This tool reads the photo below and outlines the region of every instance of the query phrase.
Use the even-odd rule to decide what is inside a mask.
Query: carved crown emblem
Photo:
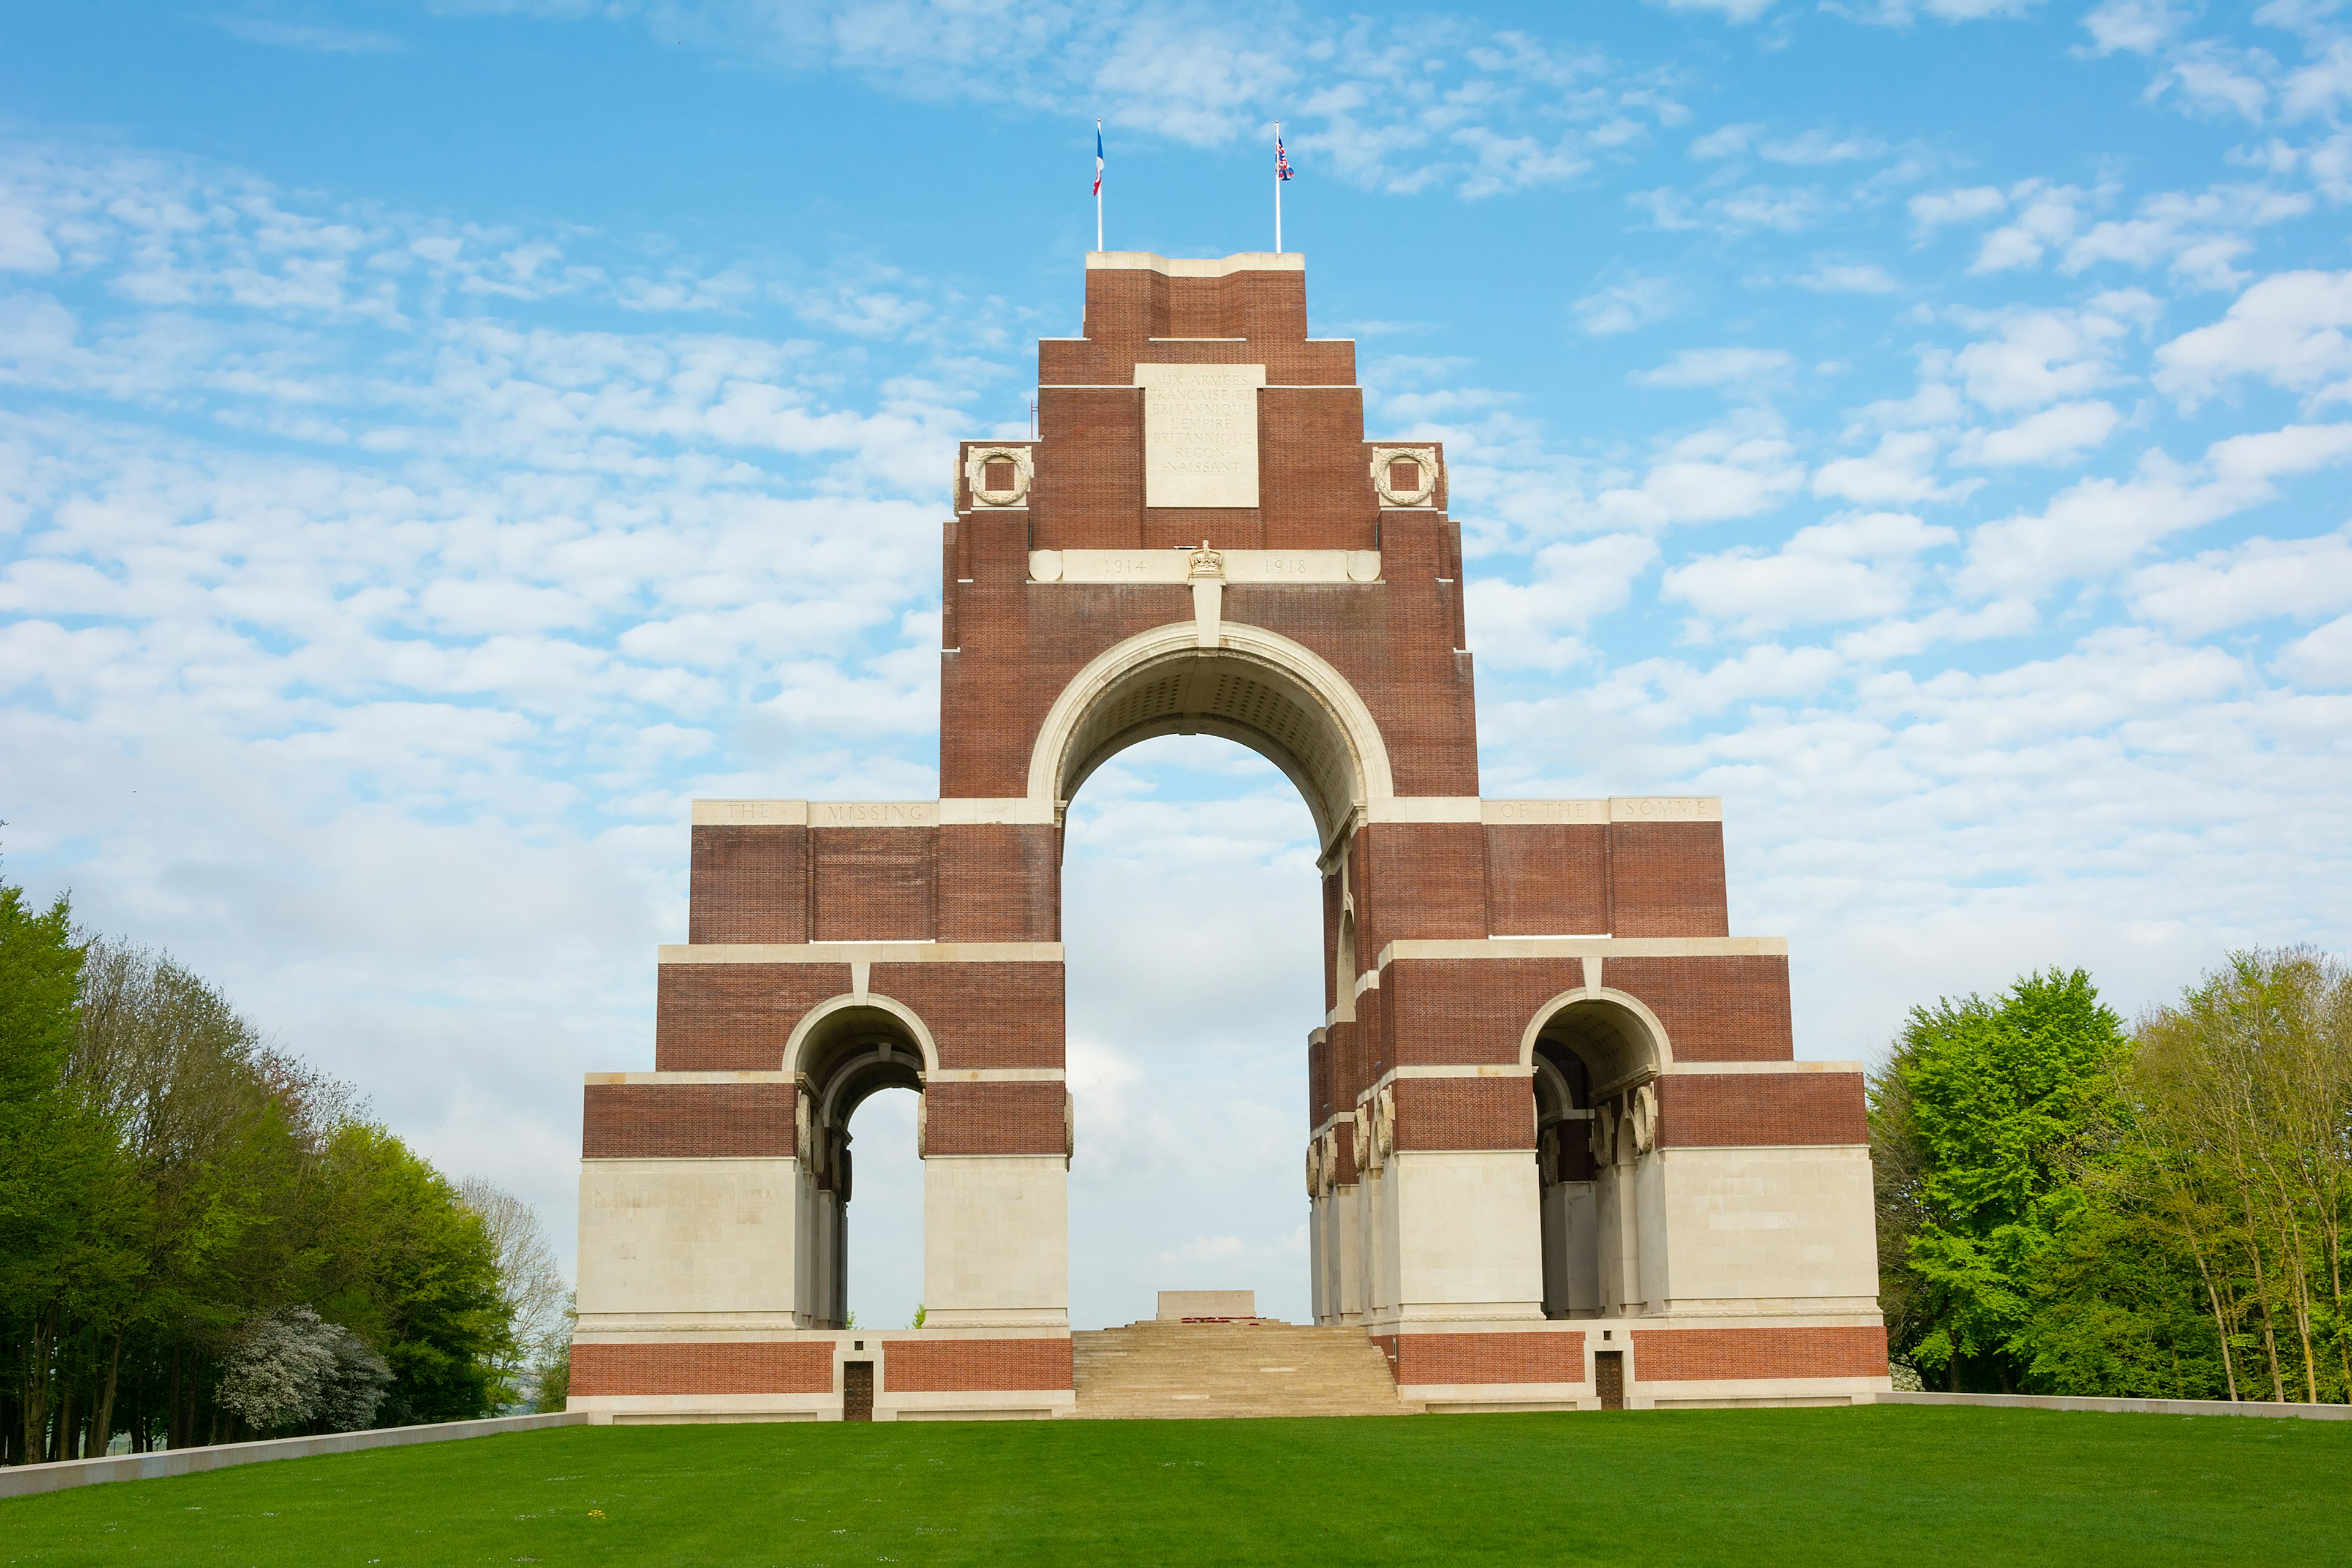
[[[1222,579],[1224,575],[1223,555],[1212,548],[1205,539],[1200,548],[1192,552],[1188,559],[1188,579]]]

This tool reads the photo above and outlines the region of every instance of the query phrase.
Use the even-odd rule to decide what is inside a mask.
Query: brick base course
[[[832,1342],[698,1342],[680,1343],[578,1343],[572,1352],[571,1394],[582,1397],[704,1394],[829,1394],[834,1387]]]
[[[1631,1377],[1638,1383],[1768,1379],[1883,1377],[1888,1373],[1885,1330],[1875,1327],[1717,1329],[1633,1331],[1633,1357]]]
[[[1400,1384],[1423,1385],[1549,1384],[1580,1384],[1586,1381],[1583,1332],[1499,1333],[1437,1333],[1390,1336],[1381,1342],[1393,1352],[1391,1366]]]
[[[1066,1391],[1075,1388],[1073,1342],[1066,1338],[1024,1338],[1003,1340],[888,1341],[883,1346],[882,1384],[887,1393]]]

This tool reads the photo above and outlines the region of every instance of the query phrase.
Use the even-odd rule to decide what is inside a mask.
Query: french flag
[[[1102,195],[1104,163],[1104,149],[1100,121],[1097,125],[1097,168],[1092,195],[1098,198]]]

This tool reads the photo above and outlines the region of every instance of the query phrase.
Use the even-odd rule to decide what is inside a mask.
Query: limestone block
[[[581,1177],[578,1306],[582,1314],[680,1312],[792,1312],[794,1301],[797,1161],[788,1159],[624,1160],[583,1162]]]
[[[1392,1185],[1399,1226],[1398,1306],[1410,1315],[1440,1311],[1454,1316],[1539,1317],[1542,1290],[1538,1185],[1536,1163],[1525,1151],[1400,1151],[1390,1160],[1385,1184]]]
[[[932,1155],[925,1159],[925,1300],[927,1324],[944,1328],[973,1326],[1067,1326],[1067,1164],[1062,1155]]]
[[[1877,1292],[1877,1269],[1871,1167],[1866,1148],[1675,1149],[1661,1153],[1655,1202],[1664,1242],[1652,1247],[1663,1258],[1661,1298],[1670,1308],[1695,1303],[1873,1301]]]

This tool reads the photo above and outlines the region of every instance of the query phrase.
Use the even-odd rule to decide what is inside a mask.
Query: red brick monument
[[[1087,258],[1084,336],[1039,343],[1039,440],[964,444],[943,542],[940,800],[912,803],[697,802],[688,943],[661,949],[654,1072],[592,1075],[586,1089],[573,1405],[637,1421],[1085,1414],[1067,1320],[1066,1167],[1076,1129],[1066,1087],[1060,866],[1063,812],[1092,771],[1129,744],[1168,732],[1222,734],[1265,754],[1297,784],[1320,837],[1327,1016],[1307,1039],[1311,1091],[1303,1137],[1317,1322],[1379,1345],[1402,1397],[1441,1409],[1842,1402],[1887,1384],[1860,1066],[1793,1060],[1785,942],[1729,934],[1717,799],[1496,800],[1481,797],[1459,544],[1439,445],[1365,440],[1352,342],[1308,337],[1302,257],[1255,254],[1206,261],[1097,252]],[[893,1085],[919,1089],[925,1180],[925,1329],[844,1330],[849,1116],[866,1095]]]

